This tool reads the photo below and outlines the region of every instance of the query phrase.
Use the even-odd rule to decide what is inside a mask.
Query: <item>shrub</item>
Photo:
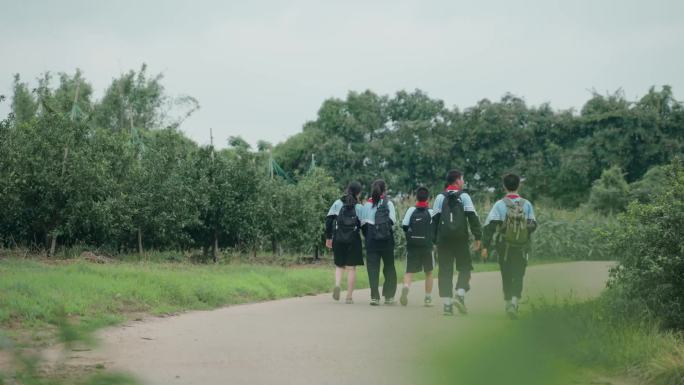
[[[555,209],[550,207],[536,206],[536,212],[538,227],[532,238],[532,248],[531,257],[541,259],[561,259],[568,258],[576,260],[606,260],[614,258],[601,235],[615,222],[614,217],[607,215],[601,215],[583,208],[572,210]]]
[[[654,198],[652,203],[644,204],[635,202],[630,205],[627,211],[619,217],[619,225],[610,234],[608,241],[614,254],[620,257],[620,265],[612,271],[611,285],[622,287],[628,296],[640,299],[654,314],[662,319],[664,327],[684,330],[684,263],[684,247],[682,243],[684,236],[684,165],[681,160],[677,160],[667,168],[667,184],[664,192]]]
[[[667,185],[667,166],[663,165],[659,166],[655,166],[649,169],[643,177],[639,180],[630,184],[630,193],[629,191],[630,200],[636,200],[642,203],[648,203],[652,201],[653,197],[663,193],[666,185]]]
[[[623,211],[629,201],[629,187],[625,179],[622,169],[616,166],[614,166],[603,171],[600,178],[594,182],[591,191],[589,201],[589,206],[594,209],[606,213],[613,213]]]

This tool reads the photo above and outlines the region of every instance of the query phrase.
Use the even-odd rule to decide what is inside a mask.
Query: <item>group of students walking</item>
[[[471,234],[473,239],[473,250],[480,252],[482,258],[487,260],[490,248],[496,252],[501,272],[506,313],[513,319],[518,315],[518,302],[521,297],[531,235],[537,227],[532,204],[519,195],[520,177],[515,174],[506,174],[502,180],[507,195],[495,203],[482,226],[471,197],[463,190],[463,172],[452,170],[446,174],[446,188],[435,197],[432,210],[427,203],[431,192],[425,187],[419,187],[415,193],[417,203],[406,211],[400,226],[406,235],[406,268],[400,298],[400,304],[406,307],[413,274],[425,271],[425,306],[432,306],[433,271],[435,267],[435,250],[438,263],[438,290],[445,315],[454,315],[454,305],[460,314],[467,314],[465,297],[470,288],[471,272],[473,268],[471,254]],[[356,266],[364,265],[361,233],[365,241],[367,269],[371,291],[371,306],[379,306],[383,296],[385,305],[394,305],[397,288],[397,276],[394,253],[395,247],[394,232],[397,216],[393,202],[386,197],[387,185],[384,180],[375,180],[371,186],[371,196],[364,204],[360,202],[361,185],[357,182],[350,183],[342,197],[334,202],[326,218],[326,246],[333,250],[335,270],[334,300],[340,300],[342,275],[347,271],[347,284],[346,303],[353,304],[353,293],[356,277]],[[381,264],[384,281],[381,293],[379,287]],[[458,274],[454,287],[454,265]]]

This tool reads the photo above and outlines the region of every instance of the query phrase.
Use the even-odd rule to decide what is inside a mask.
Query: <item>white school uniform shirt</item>
[[[333,204],[329,210],[327,216],[338,216],[341,210],[344,205],[342,201],[338,198]],[[357,203],[355,206],[356,215],[360,220],[363,213],[363,207],[361,204]]]
[[[497,220],[501,221],[505,220],[506,215],[508,209],[504,200],[505,199],[500,199],[495,203],[486,219],[484,226],[486,226],[492,221]],[[536,220],[533,207],[531,203],[526,200],[523,206],[523,211],[527,220]],[[507,195],[513,202],[517,202],[522,198],[517,195]]]
[[[477,215],[475,207],[471,198],[466,192],[462,192],[460,196],[465,212],[472,212]],[[439,194],[435,199],[433,206],[433,216],[441,212],[445,197],[448,191]]]
[[[363,206],[362,216],[360,216],[361,220],[361,225],[367,224],[374,225],[375,223],[375,216],[377,211],[377,207],[382,204],[385,199],[384,197],[378,204],[375,208],[371,202],[366,202]],[[389,211],[389,217],[393,224],[397,224],[395,206],[391,200],[387,200],[387,204]]]

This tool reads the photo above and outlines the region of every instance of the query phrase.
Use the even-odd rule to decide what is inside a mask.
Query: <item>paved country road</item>
[[[102,341],[101,347],[72,362],[84,364],[104,363],[107,368],[129,372],[148,384],[224,385],[231,384],[303,385],[344,384],[395,385],[417,383],[411,374],[424,363],[429,341],[434,341],[445,332],[454,330],[465,335],[473,328],[509,322],[504,315],[498,271],[473,274],[472,289],[467,298],[470,315],[447,317],[441,315],[441,303],[432,308],[422,308],[422,282],[413,285],[408,307],[394,306],[369,307],[369,289],[355,292],[355,304],[351,305],[333,301],[328,294],[229,307],[211,311],[192,312],[172,317],[151,319],[104,330],[98,335]],[[573,296],[584,298],[596,295],[605,287],[610,262],[575,262],[534,266],[527,270],[525,294],[528,298]]]

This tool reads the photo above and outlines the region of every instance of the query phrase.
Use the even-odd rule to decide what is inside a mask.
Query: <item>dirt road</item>
[[[503,313],[499,272],[473,274],[472,289],[467,298],[470,314],[466,316],[444,317],[441,313],[441,303],[432,308],[422,308],[422,284],[414,284],[408,307],[394,306],[369,307],[369,289],[355,292],[355,305],[346,305],[341,302],[333,302],[329,294],[230,307],[204,312],[193,312],[173,317],[151,319],[105,330],[99,334],[102,344],[98,349],[74,360],[89,364],[102,363],[108,368],[130,372],[147,384],[223,385],[230,384],[300,385],[311,384],[410,384],[415,382],[411,375],[426,359],[420,354],[429,348],[427,341],[434,341],[444,331],[459,329],[464,333],[475,326],[508,322]],[[539,297],[567,296],[571,291],[575,297],[595,296],[604,287],[610,264],[602,262],[577,262],[536,266],[529,269],[526,278],[526,295],[533,299]]]

